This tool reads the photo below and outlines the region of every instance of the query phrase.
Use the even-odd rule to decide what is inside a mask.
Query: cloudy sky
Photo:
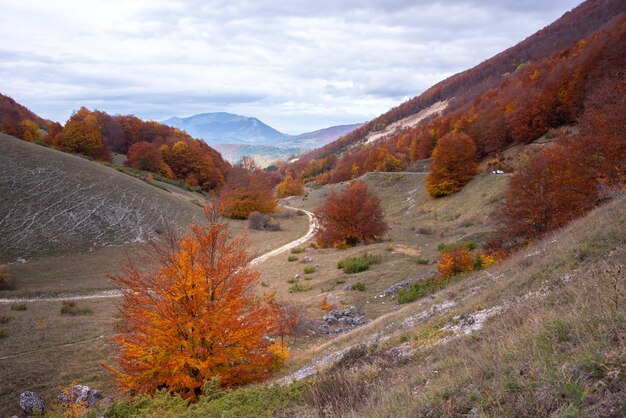
[[[286,133],[296,134],[333,125],[365,121],[374,117],[453,74],[473,66],[539,30],[581,2],[577,0],[463,0],[432,1],[410,0],[201,0],[177,1],[154,0],[0,0],[0,93],[7,94],[43,117],[64,122],[73,110],[81,106],[158,120],[204,112],[225,111],[256,117]]]

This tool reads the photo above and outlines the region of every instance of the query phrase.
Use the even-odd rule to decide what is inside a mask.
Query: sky
[[[456,73],[469,68],[528,37],[580,3],[576,0],[450,0],[446,1],[396,0],[199,0],[177,1],[153,0],[0,0],[0,93],[8,95],[41,116],[64,123],[74,109],[84,106],[114,114],[134,114],[144,119],[163,120],[173,116],[184,117],[199,113],[223,111],[256,117],[284,133],[296,134],[335,125],[362,122],[373,118]]]

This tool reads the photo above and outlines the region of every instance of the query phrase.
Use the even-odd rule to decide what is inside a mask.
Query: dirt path
[[[300,238],[284,245],[278,248],[263,254],[251,260],[250,265],[254,266],[270,258],[288,251],[303,244],[314,236],[319,227],[317,220],[313,213],[300,208],[296,208],[288,206],[281,206],[287,209],[300,210],[304,212],[309,217],[309,228],[306,234]],[[89,294],[48,297],[34,298],[0,298],[0,304],[35,302],[41,302],[65,300],[84,300],[121,297],[121,293],[116,290],[107,290]]]

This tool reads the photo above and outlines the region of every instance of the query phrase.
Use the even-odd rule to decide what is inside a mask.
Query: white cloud
[[[254,116],[287,133],[298,133],[340,123],[351,123],[370,119],[446,77],[474,65],[533,33],[576,5],[578,1],[458,1],[436,2],[391,0],[245,1],[154,1],[0,0],[0,92],[10,95],[42,116],[63,121],[81,104],[113,113],[133,113],[144,118],[162,119],[209,111],[227,111]]]

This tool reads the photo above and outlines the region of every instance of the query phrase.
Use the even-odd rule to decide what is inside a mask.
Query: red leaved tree
[[[319,220],[320,228],[317,238],[319,245],[325,247],[343,244],[352,245],[359,243],[368,243],[379,241],[389,229],[384,217],[384,213],[380,205],[380,199],[369,192],[366,182],[356,181],[347,186],[346,190],[341,193],[332,192],[323,206],[317,209],[315,213]]]
[[[219,210],[222,215],[230,218],[239,219],[247,219],[252,212],[258,212],[264,214],[274,213],[277,203],[270,182],[264,170],[260,169],[251,157],[244,157],[240,162],[232,167],[227,176],[226,183],[221,191],[219,203]]]
[[[577,158],[580,154],[574,152],[571,141],[562,141],[550,148],[546,148],[529,157],[527,163],[517,170],[510,180],[504,203],[500,209],[498,216],[501,224],[500,231],[504,247],[519,245],[530,239],[562,226],[591,209],[597,202],[597,181],[590,172],[590,167]]]
[[[438,140],[437,145],[433,151],[432,156],[433,160],[430,166],[431,173],[426,177],[426,184],[427,190],[432,197],[441,197],[455,193],[461,190],[463,186],[469,182],[477,173],[476,152],[476,147],[472,139],[467,135],[463,133],[449,133]]]
[[[168,177],[172,177],[172,171],[164,162],[161,150],[156,145],[143,141],[134,144],[129,148],[125,165],[140,170],[144,170],[161,174]]]
[[[167,245],[153,244],[151,250],[152,268],[141,268],[128,261],[123,275],[110,277],[123,295],[120,311],[122,322],[115,340],[121,347],[117,360],[120,370],[104,367],[114,373],[122,389],[134,393],[152,393],[161,388],[178,393],[186,399],[195,400],[202,392],[204,383],[213,377],[218,377],[220,386],[226,387],[258,381],[268,377],[276,363],[276,355],[284,359],[285,347],[267,337],[282,335],[287,330],[278,305],[274,302],[273,295],[258,296],[252,293],[260,274],[248,268],[250,259],[243,238],[229,240],[227,223],[219,223],[216,211],[211,207],[206,208],[208,224],[204,226],[193,225],[190,232],[179,240],[168,235]]]

